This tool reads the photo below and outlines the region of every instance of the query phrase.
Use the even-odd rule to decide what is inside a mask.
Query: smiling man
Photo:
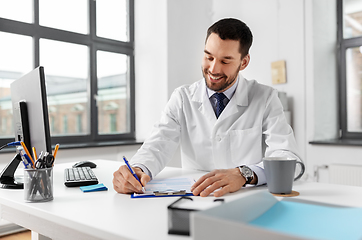
[[[182,168],[210,171],[195,182],[192,188],[194,195],[207,196],[212,193],[218,197],[230,192],[235,192],[247,185],[260,185],[266,183],[262,160],[263,156],[284,156],[295,157],[300,161],[293,131],[286,121],[281,103],[276,90],[252,80],[246,80],[240,73],[247,67],[250,61],[249,51],[253,39],[251,31],[246,24],[236,19],[222,19],[211,26],[207,31],[202,68],[204,78],[190,85],[182,86],[175,90],[166,106],[159,122],[155,125],[151,135],[130,161],[143,186],[160,172],[172,158],[179,146],[181,150]],[[120,193],[142,192],[142,186],[132,175],[126,166],[121,166],[114,174],[113,184],[116,191]],[[264,142],[267,148],[263,152]]]

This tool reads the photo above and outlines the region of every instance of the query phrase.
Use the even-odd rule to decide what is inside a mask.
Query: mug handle
[[[303,162],[298,161],[295,163],[300,164],[301,168],[301,171],[297,177],[295,177],[294,181],[295,181],[301,178],[305,171],[305,166]]]

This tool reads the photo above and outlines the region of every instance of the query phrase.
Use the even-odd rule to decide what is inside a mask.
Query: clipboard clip
[[[176,191],[172,190],[168,190],[164,191],[155,191],[152,193],[156,196],[174,195],[186,195],[186,190],[180,190]]]

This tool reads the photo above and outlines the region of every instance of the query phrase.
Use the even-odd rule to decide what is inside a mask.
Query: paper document
[[[142,194],[133,193],[132,198],[145,197],[154,197],[169,196],[192,195],[192,193],[190,189],[191,187],[195,182],[196,181],[192,178],[166,178],[162,179],[153,179],[145,186],[146,192]]]

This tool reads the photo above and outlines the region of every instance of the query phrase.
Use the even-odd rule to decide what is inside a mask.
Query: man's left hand
[[[205,197],[214,192],[214,196],[217,197],[223,196],[224,194],[234,192],[239,190],[245,184],[246,180],[241,174],[239,168],[235,168],[231,169],[222,169],[214,170],[211,172],[204,175],[199,179],[197,181],[191,188],[191,190],[195,196],[200,195],[201,197]]]

